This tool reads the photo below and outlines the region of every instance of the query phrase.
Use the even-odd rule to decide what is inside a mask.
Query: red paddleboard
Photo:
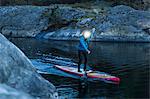
[[[120,78],[113,76],[110,75],[106,73],[98,71],[94,71],[90,70],[86,72],[87,74],[87,78],[89,78],[93,79],[106,81],[114,83],[118,83],[117,84],[120,82]],[[54,67],[56,67],[58,69],[68,73],[73,74],[78,76],[83,77],[85,74],[83,69],[79,69],[82,71],[80,73],[79,71],[78,73],[77,68],[74,67],[64,66],[55,65]]]

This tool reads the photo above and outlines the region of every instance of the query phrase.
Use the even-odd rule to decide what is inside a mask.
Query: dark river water
[[[91,42],[90,46],[91,50],[91,54],[89,55],[88,56],[88,65],[89,65],[95,70],[106,72],[116,76],[120,78],[121,80],[120,84],[118,85],[105,83],[101,81],[95,82],[91,82],[87,81],[86,86],[82,86],[82,81],[69,77],[65,76],[57,75],[57,73],[53,74],[49,74],[41,75],[44,77],[55,85],[59,93],[59,95],[62,99],[81,98],[97,98],[95,99],[100,98],[104,99],[109,98],[121,99],[132,98],[150,98],[149,91],[150,85],[149,87],[150,79],[149,81],[150,75],[149,77],[150,67],[150,43],[120,43],[100,42]],[[32,39],[25,39],[22,38],[18,39],[11,39],[12,42],[16,45],[30,58],[33,63],[36,62],[37,65],[49,65],[47,64],[36,61],[48,55],[52,55],[71,59],[75,62],[77,62],[77,51],[76,47],[78,43],[79,42],[67,41],[47,41]]]

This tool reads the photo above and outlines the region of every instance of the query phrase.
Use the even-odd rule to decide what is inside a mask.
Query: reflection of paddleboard
[[[118,77],[112,76],[106,73],[102,72],[89,70],[88,72],[87,70],[87,78],[89,78],[93,79],[106,81],[116,83],[118,84],[120,81],[120,79]],[[85,75],[84,72],[83,68],[82,70],[81,68],[81,72],[77,72],[77,68],[74,67],[64,66],[55,65],[54,67],[56,67],[58,69],[68,73],[76,75],[81,77]]]

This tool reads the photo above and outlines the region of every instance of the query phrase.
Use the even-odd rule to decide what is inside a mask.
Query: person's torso
[[[81,43],[82,42],[79,42],[78,49],[79,50],[86,51],[86,49],[84,47]],[[83,42],[87,49],[88,47],[88,40],[84,39],[84,42]],[[83,36],[82,38],[84,38]],[[80,37],[80,39],[81,39],[81,38]]]

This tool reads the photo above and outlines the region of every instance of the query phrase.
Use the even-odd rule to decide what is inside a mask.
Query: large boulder
[[[47,28],[48,24],[48,18],[46,17],[43,18],[43,13],[47,11],[48,9],[45,7],[28,6],[10,6],[8,7],[0,7],[0,32],[2,32],[2,34],[10,36],[8,35],[10,35],[14,37],[35,37],[35,35],[39,33],[43,30]],[[50,10],[49,13],[51,13]]]
[[[106,16],[100,18],[96,21],[94,22],[98,22],[97,26],[96,26],[100,34],[97,34],[98,39],[100,36],[100,35],[104,37],[105,36],[110,36],[110,40],[112,35],[113,38],[114,37],[115,40],[133,41],[146,41],[150,42],[150,31],[144,31],[150,28],[150,24],[149,26],[150,20],[150,12],[146,11],[142,11],[136,10],[130,7],[122,5],[118,6],[116,6],[112,8],[107,12]],[[148,21],[145,21],[146,20]],[[143,25],[144,24],[146,25]]]
[[[12,6],[0,7],[0,31],[3,35],[7,36],[16,37],[34,37],[44,31],[48,29],[57,25],[57,27],[59,26],[63,26],[69,24],[74,21],[77,21],[74,19],[80,18],[83,16],[87,15],[85,11],[67,6],[61,5],[53,5],[44,7],[32,6]]]
[[[4,84],[0,84],[0,99],[34,99],[34,98],[27,94],[23,92],[18,91],[15,89],[8,86]]]
[[[3,83],[8,85],[20,91],[26,92],[34,97],[38,97],[42,99],[56,99],[57,97],[57,93],[55,88],[53,85],[43,78],[37,73],[29,59],[14,45],[10,42],[2,35],[0,33],[0,83]]]

